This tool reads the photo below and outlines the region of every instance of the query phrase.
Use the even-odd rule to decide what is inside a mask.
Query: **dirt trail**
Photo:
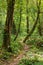
[[[24,47],[22,53],[19,54],[16,58],[14,57],[10,58],[13,60],[11,62],[3,59],[4,60],[0,61],[0,65],[2,64],[3,65],[18,65],[19,62],[23,56],[25,56],[27,51],[29,50],[28,45],[24,44]]]
[[[25,44],[24,47],[23,51],[19,56],[18,54],[18,58],[17,56],[11,64],[8,65],[17,65],[23,56],[25,56],[25,53],[29,50],[28,45]]]

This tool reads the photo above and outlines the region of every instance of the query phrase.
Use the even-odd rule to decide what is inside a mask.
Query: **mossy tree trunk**
[[[39,21],[38,29],[39,35],[42,36],[42,28],[40,18],[40,14],[39,16],[39,18],[38,23]],[[41,9],[40,11],[41,5],[41,0],[40,1],[40,5],[39,5],[37,0],[37,7],[39,10],[39,11],[41,15]]]
[[[26,11],[27,17],[26,15],[27,27],[27,32],[29,35],[29,20],[28,13],[29,15],[28,8],[29,0],[26,0]]]
[[[17,32],[16,27],[14,20],[13,19],[12,30],[12,34],[16,35]],[[9,0],[7,0],[7,5],[9,2]]]
[[[17,33],[15,22],[13,20],[12,29],[12,34],[16,35]]]
[[[36,20],[31,31],[29,33],[25,38],[23,41],[25,44],[26,40],[28,40],[30,36],[31,36],[35,29],[37,25],[39,18],[40,12],[39,8],[41,3],[41,0],[39,0],[39,4],[37,14]]]
[[[22,1],[20,1],[20,21],[18,26],[18,30],[15,38],[14,37],[14,42],[17,38],[19,33],[20,33],[21,25],[22,13]]]
[[[6,49],[6,50],[11,52],[10,42],[10,38],[11,30],[13,22],[13,16],[14,8],[15,0],[9,0],[8,4],[7,5],[7,15],[5,25],[3,36],[3,43],[2,47]]]

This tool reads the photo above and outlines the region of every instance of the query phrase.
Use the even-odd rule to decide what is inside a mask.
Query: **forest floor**
[[[36,58],[36,56],[40,59],[41,59],[42,62],[43,60],[43,53],[40,54],[36,53],[36,50],[35,52],[30,50],[31,46],[29,46],[26,44],[24,44],[24,46],[23,50],[16,58],[13,56],[9,59],[12,59],[10,61],[8,60],[1,59],[0,61],[0,65],[18,65],[19,61],[24,57],[28,58],[31,57],[35,56]]]
[[[24,47],[23,51],[15,58],[12,56],[11,59],[13,60],[9,61],[2,59],[0,61],[0,65],[17,65],[23,56],[25,56],[25,53],[29,50],[28,45],[25,44]]]

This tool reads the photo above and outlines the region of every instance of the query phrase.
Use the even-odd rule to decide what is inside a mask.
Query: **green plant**
[[[11,57],[12,55],[13,54],[6,51],[4,53],[3,51],[2,58],[6,60],[7,59]]]
[[[33,65],[34,63],[34,62],[28,59],[22,59],[19,63],[18,65]]]

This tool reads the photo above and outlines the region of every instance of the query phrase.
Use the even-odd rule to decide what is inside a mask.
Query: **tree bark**
[[[17,33],[16,26],[13,20],[12,29],[12,34],[16,35]]]
[[[18,28],[18,31],[14,40],[15,41],[17,39],[18,35],[20,32],[21,21],[22,15],[22,9],[20,5],[20,20]]]
[[[40,20],[40,19],[39,17],[39,22],[38,29],[39,35],[42,36],[42,28]]]
[[[11,52],[12,51],[10,45],[10,38],[11,30],[13,22],[13,16],[14,8],[15,0],[9,0],[7,10],[7,14],[5,26],[4,30],[3,39],[3,43],[2,47],[6,49],[7,51]]]
[[[39,16],[38,23],[39,21],[38,29],[39,35],[42,36],[41,25],[40,19],[40,15]],[[37,7],[39,10],[40,14],[41,14],[40,8],[41,2],[41,0],[40,1],[40,5],[37,0]]]
[[[37,13],[37,17],[33,27],[29,34],[27,35],[23,41],[25,43],[27,39],[31,36],[35,29],[38,22],[39,17],[40,13],[39,7],[41,3],[41,0],[39,2],[39,4]]]
[[[28,12],[28,5],[29,1],[27,0],[26,3],[26,10],[27,14],[26,18],[27,24],[27,34],[29,34],[29,23]]]

